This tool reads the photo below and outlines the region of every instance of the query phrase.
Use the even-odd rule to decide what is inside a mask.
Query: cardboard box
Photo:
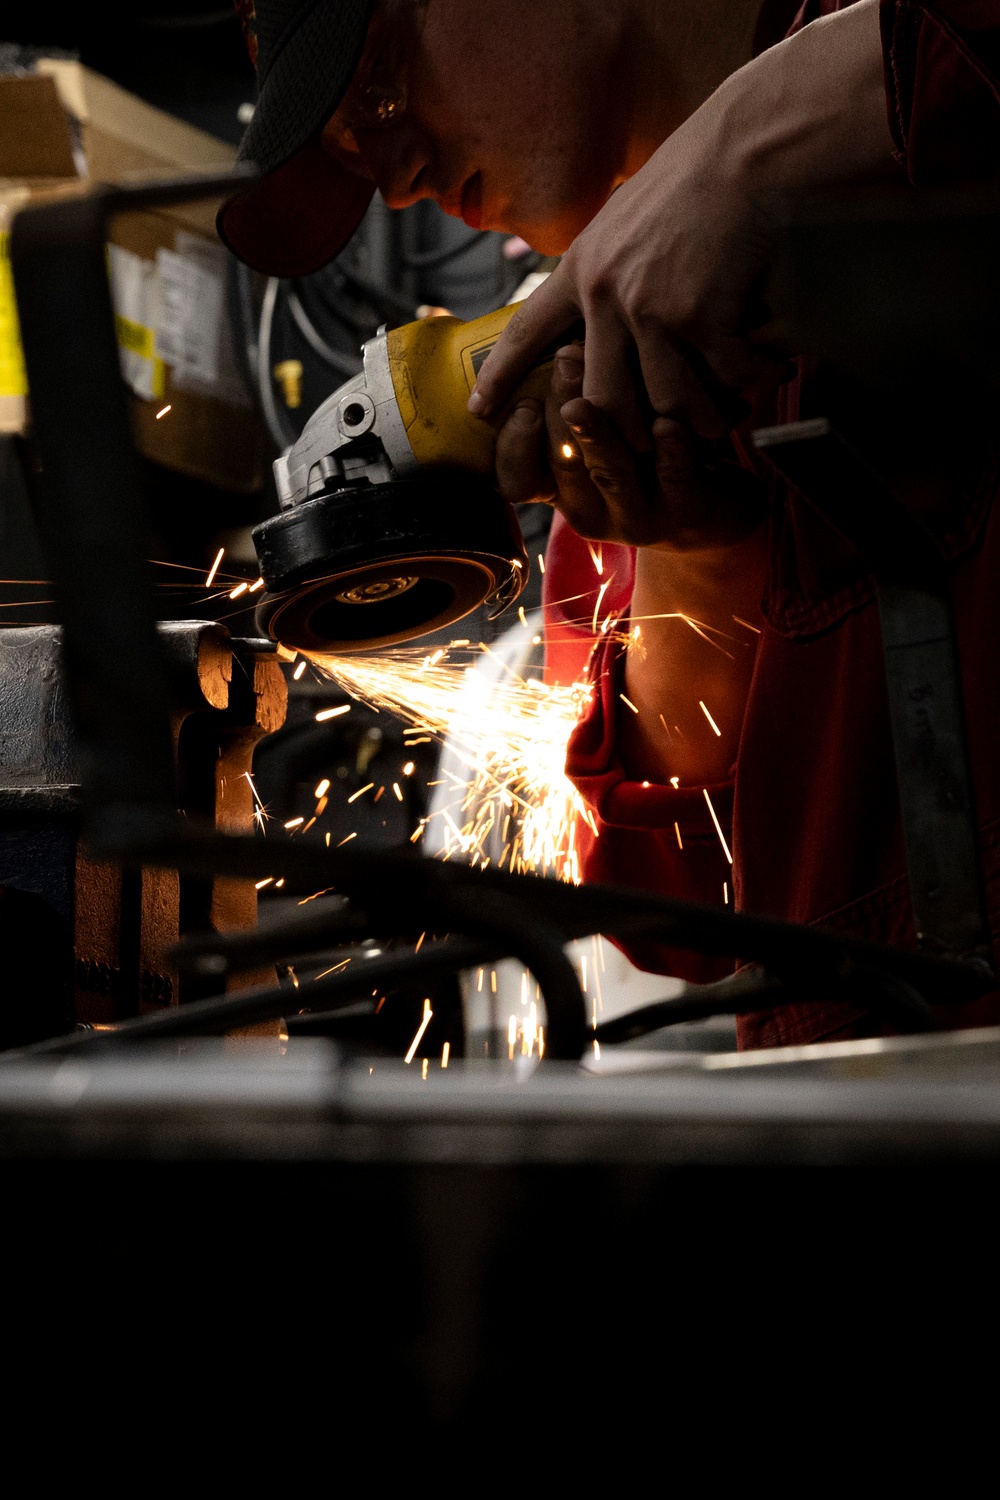
[[[109,227],[109,266],[123,376],[128,386],[137,446],[148,457],[165,466],[232,491],[251,492],[261,487],[266,461],[262,423],[236,363],[226,300],[227,254],[214,232],[215,202],[119,216]],[[7,248],[10,221],[23,204],[43,197],[86,191],[88,183],[216,169],[232,164],[236,152],[229,145],[158,110],[77,63],[42,58],[31,75],[0,77],[0,432],[22,432],[27,420],[27,390]]]

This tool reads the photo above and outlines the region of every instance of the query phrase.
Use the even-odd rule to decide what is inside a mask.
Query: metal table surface
[[[529,1067],[453,1062],[447,1070],[432,1063],[424,1080],[418,1067],[383,1059],[344,1059],[330,1043],[310,1038],[274,1044],[204,1042],[46,1061],[8,1059],[0,1069],[0,1156],[368,1162],[512,1166],[539,1164],[869,1164],[1000,1157],[1000,1028],[943,1035],[831,1044],[762,1053],[672,1053],[609,1049],[580,1068],[566,1063]]]

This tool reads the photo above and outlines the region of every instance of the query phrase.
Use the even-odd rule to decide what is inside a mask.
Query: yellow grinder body
[[[380,334],[363,348],[364,370],[324,402],[306,425],[298,441],[274,465],[282,512],[254,530],[254,539],[266,590],[257,613],[262,630],[289,648],[318,652],[359,651],[406,641],[448,626],[490,599],[498,613],[517,597],[527,579],[528,563],[515,514],[497,492],[493,478],[497,432],[511,406],[529,394],[544,399],[552,375],[550,358],[530,373],[501,414],[487,422],[472,415],[466,407],[482,363],[515,312],[513,305],[468,323],[449,316],[423,320]]]

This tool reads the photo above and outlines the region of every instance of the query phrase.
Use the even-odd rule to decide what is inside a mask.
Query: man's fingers
[[[586,329],[586,359],[582,395],[592,407],[606,414],[620,435],[635,452],[650,452],[651,446],[642,392],[637,388],[631,335],[616,318],[594,312],[588,319]]]
[[[639,360],[650,404],[656,413],[680,421],[702,437],[714,439],[724,436],[745,415],[744,404],[736,393],[725,388],[706,364],[699,371],[697,355],[690,358],[658,329],[650,327],[642,331],[638,347]]]
[[[581,398],[565,404],[561,414],[571,433],[571,444],[577,447],[590,479],[611,505],[638,502],[640,496],[635,457],[606,414],[595,408],[585,399]]]
[[[705,339],[703,350],[704,358],[716,377],[724,386],[734,389],[746,389],[763,382],[779,384],[795,376],[796,369],[793,363],[780,352],[755,343],[753,333],[745,337],[729,335]]]
[[[679,489],[687,492],[701,483],[702,469],[691,432],[675,419],[664,417],[657,417],[652,430],[655,447],[655,465],[657,478],[662,491],[669,493]]]
[[[473,415],[486,416],[502,407],[516,385],[533,367],[548,345],[580,319],[580,311],[568,272],[564,262],[518,309],[481,367],[468,406]]]
[[[676,545],[703,545],[706,538],[711,537],[716,544],[735,542],[750,534],[760,522],[766,506],[766,491],[757,477],[726,457],[724,449],[715,449],[701,441],[681,424],[670,419],[658,418],[653,427],[653,436],[656,449],[656,477],[660,493],[670,506],[672,536]]]
[[[557,473],[569,463],[579,465],[579,456],[571,433],[562,417],[561,412],[566,403],[581,396],[584,371],[583,350],[581,346],[568,346],[556,352],[549,393],[545,406],[545,414],[548,439],[549,461],[553,469]]]
[[[538,501],[551,502],[555,493],[554,479],[545,461],[545,426],[541,402],[526,400],[519,403],[502,427],[497,439],[495,462],[498,486],[503,497],[512,503]]]

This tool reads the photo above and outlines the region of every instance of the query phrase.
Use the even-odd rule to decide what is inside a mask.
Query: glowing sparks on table
[[[371,656],[310,656],[314,666],[361,702],[396,714],[410,730],[444,741],[467,774],[444,778],[455,787],[453,799],[439,811],[444,837],[443,858],[459,858],[483,867],[490,862],[489,839],[503,830],[503,848],[496,865],[518,872],[546,873],[578,884],[582,878],[577,843],[580,819],[596,833],[594,817],[564,773],[567,741],[587,700],[588,685],[548,686],[534,677],[523,679],[509,668],[495,681],[474,670],[475,650],[437,650],[427,657],[418,649],[404,647]],[[403,800],[399,782],[389,782],[394,797]]]
[[[411,1063],[430,1022],[433,1018],[433,1013],[429,999],[425,999],[422,1020],[406,1054],[404,1060],[407,1065]]]

